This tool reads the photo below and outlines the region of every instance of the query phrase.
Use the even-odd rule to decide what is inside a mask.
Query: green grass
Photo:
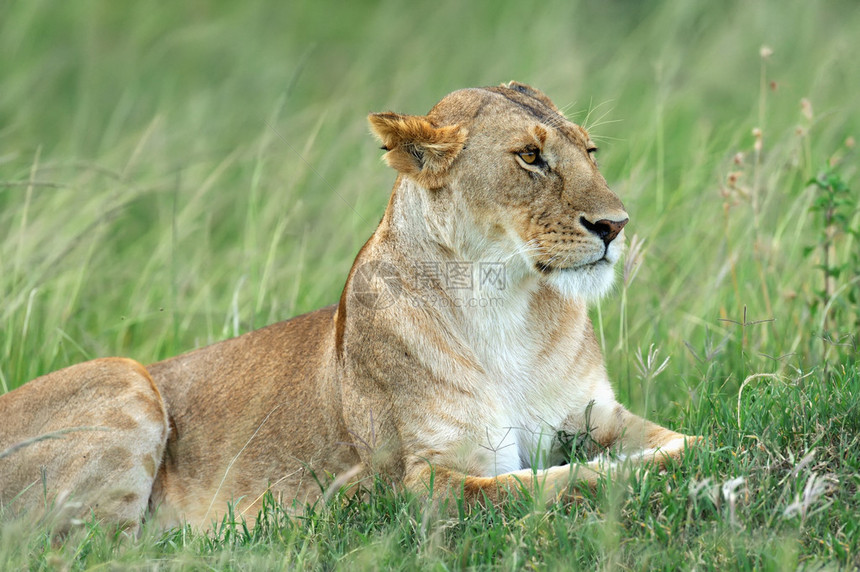
[[[602,171],[631,214],[627,237],[644,240],[639,271],[592,313],[620,399],[634,410],[676,429],[705,435],[711,444],[663,474],[607,486],[577,505],[542,510],[520,503],[451,520],[399,492],[372,486],[361,502],[343,498],[296,519],[269,505],[258,529],[226,526],[212,535],[145,530],[139,540],[115,537],[96,525],[83,526],[61,543],[51,543],[46,525],[0,519],[0,569],[126,567],[267,569],[300,567],[428,568],[784,569],[860,565],[860,426],[857,334],[860,263],[857,156],[852,140],[860,131],[858,52],[860,15],[852,2],[508,2],[187,3],[166,9],[143,3],[30,1],[0,4],[0,393],[39,375],[95,356],[126,355],[148,363],[336,301],[353,258],[382,215],[393,179],[364,122],[368,111],[424,112],[450,90],[517,79],[539,87],[596,136]],[[815,207],[823,190],[807,183],[829,165],[850,191],[835,222]],[[652,346],[670,363],[661,373],[638,364]],[[759,153],[753,128],[762,130]]]

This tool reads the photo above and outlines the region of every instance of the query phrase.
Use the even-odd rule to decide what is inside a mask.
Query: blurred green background
[[[805,182],[833,157],[850,183],[857,161],[849,138],[858,133],[860,14],[854,2],[737,1],[719,2],[397,2],[190,2],[161,5],[147,2],[35,1],[0,4],[0,389],[12,388],[41,373],[100,355],[129,355],[145,364],[336,301],[355,254],[381,217],[395,175],[383,165],[364,118],[369,111],[425,112],[450,90],[517,80],[537,86],[596,136],[602,170],[631,213],[628,236],[645,240],[643,264],[634,281],[603,301],[595,317],[621,397],[637,409],[656,407],[667,416],[706,387],[733,395],[745,373],[793,367],[816,358],[818,323],[814,308],[818,260],[804,249],[819,242],[823,230],[809,210],[812,195]],[[656,381],[636,369],[635,351],[654,345],[673,360]],[[741,320],[746,305],[749,320],[776,319],[771,323],[742,329],[720,319]],[[850,236],[838,242],[836,255],[847,261],[856,244]],[[752,129],[762,129],[763,152],[756,157]],[[811,101],[812,116],[802,114],[801,98]],[[854,327],[849,307],[843,333]],[[737,189],[726,183],[735,172]]]

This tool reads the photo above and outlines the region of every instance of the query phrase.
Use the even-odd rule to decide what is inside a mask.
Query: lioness
[[[532,87],[514,82],[502,86],[456,91],[440,101],[425,117],[376,112],[368,118],[398,176],[380,225],[358,254],[338,304],[146,367],[126,359],[99,359],[46,375],[0,397],[0,503],[17,508],[38,506],[62,493],[80,513],[134,528],[149,505],[164,526],[188,522],[205,528],[234,501],[237,511],[252,519],[266,490],[297,509],[322,495],[320,482],[336,474],[335,487],[376,472],[426,496],[462,495],[468,505],[537,490],[562,495],[571,483],[596,484],[602,465],[595,462],[571,465],[565,440],[587,435],[592,456],[609,449],[620,455],[661,464],[697,441],[631,414],[615,399],[585,305],[610,289],[628,215],[599,172],[593,156],[596,148],[585,129],[566,120],[547,96]]]

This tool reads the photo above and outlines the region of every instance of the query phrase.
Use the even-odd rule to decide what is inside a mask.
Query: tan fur
[[[77,365],[38,378],[11,392],[0,397],[0,457],[0,506],[13,513],[30,512],[32,516],[48,516],[56,519],[61,532],[75,519],[103,518],[123,527],[134,529],[148,504],[153,482],[162,459],[167,438],[167,417],[162,397],[145,369],[133,360],[108,358]]]
[[[462,494],[469,505],[539,490],[554,498],[576,483],[594,485],[611,464],[608,454],[586,464],[567,465],[564,441],[579,438],[593,454],[607,452],[660,465],[697,441],[630,414],[615,399],[586,310],[586,300],[602,295],[612,283],[614,262],[620,257],[627,214],[598,171],[587,132],[566,120],[542,92],[514,82],[505,86],[457,91],[446,97],[426,116],[374,113],[368,119],[399,176],[381,224],[356,257],[339,304],[143,368],[131,361],[97,360],[45,376],[1,397],[0,464],[0,503],[27,508],[41,504],[40,466],[47,466],[44,485],[52,497],[67,490],[85,511],[91,506],[100,517],[121,523],[140,516],[147,497],[162,525],[190,522],[205,528],[234,502],[237,512],[252,520],[266,490],[296,510],[320,497],[332,476],[337,487],[374,473],[436,498]],[[89,427],[15,449],[9,448],[54,430]]]

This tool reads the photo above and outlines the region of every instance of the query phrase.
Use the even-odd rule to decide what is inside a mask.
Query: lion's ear
[[[456,125],[436,127],[425,117],[404,115],[391,112],[369,114],[368,119],[372,130],[380,140],[387,152],[384,157],[389,166],[410,177],[426,188],[433,189],[443,186],[445,173],[464,146],[467,135],[466,130]]]

